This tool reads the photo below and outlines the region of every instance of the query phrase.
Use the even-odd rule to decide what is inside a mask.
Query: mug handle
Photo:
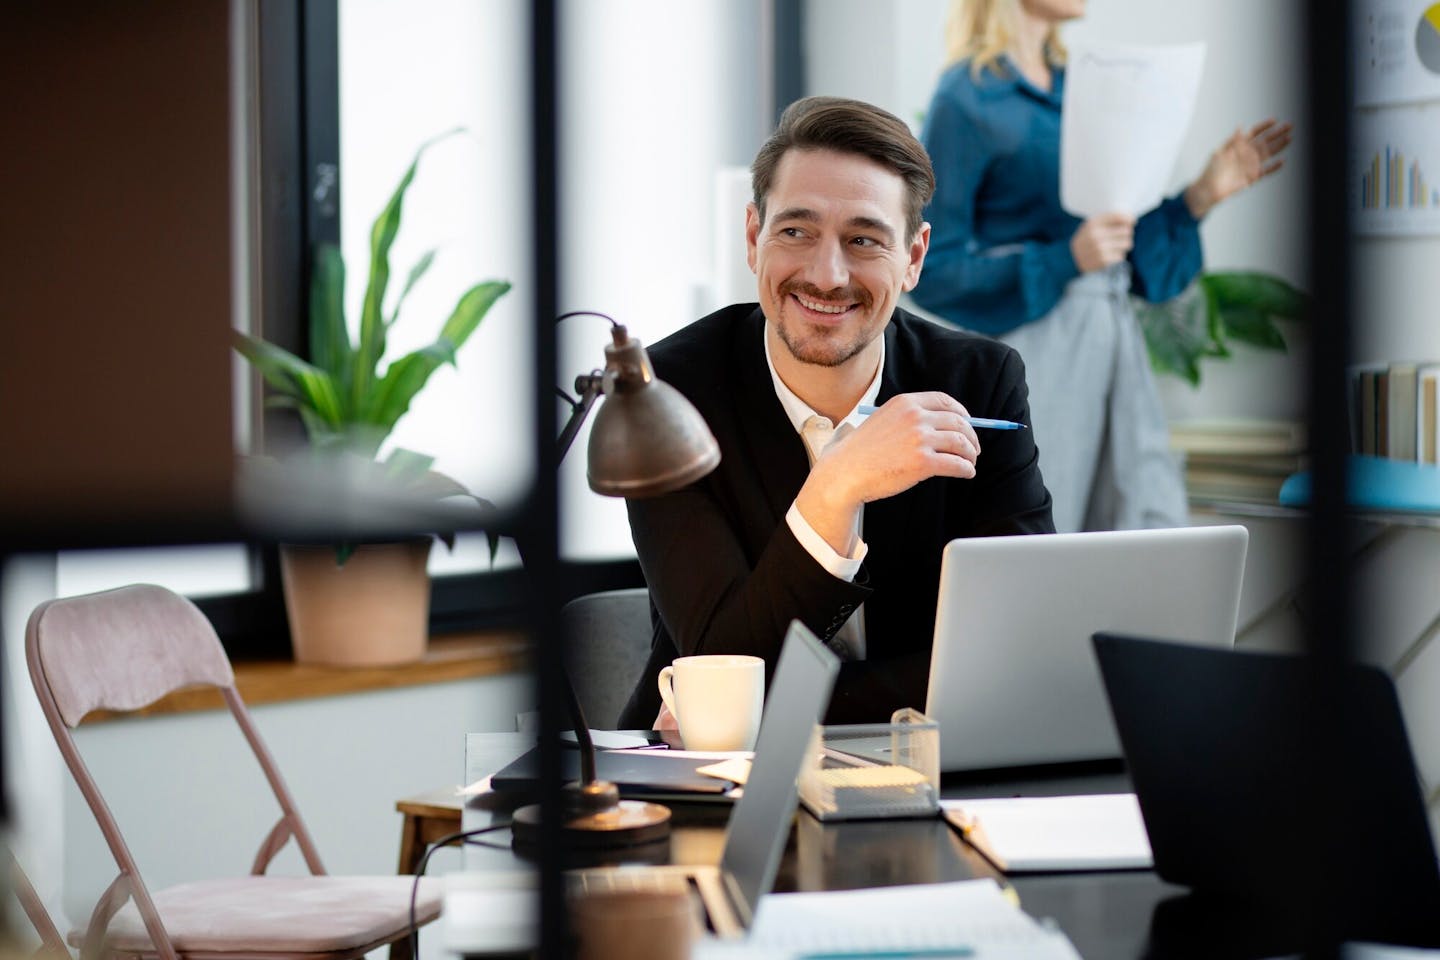
[[[673,666],[667,665],[660,670],[657,679],[658,687],[661,698],[666,710],[678,721],[678,712],[673,690],[673,676],[674,670]]]

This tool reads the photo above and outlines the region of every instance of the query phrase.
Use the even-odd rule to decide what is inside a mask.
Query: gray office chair
[[[590,727],[597,729],[615,729],[622,710],[641,674],[651,647],[652,631],[647,588],[635,588],[599,592],[578,597],[561,608],[561,623],[567,642],[566,668]]]

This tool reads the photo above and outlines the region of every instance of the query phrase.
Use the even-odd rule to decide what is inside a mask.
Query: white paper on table
[[[967,947],[975,957],[992,960],[1079,960],[1079,955],[1062,932],[1027,915],[1012,902],[992,879],[834,891],[773,894],[762,897],[746,943],[764,950],[783,950],[796,953],[922,950]]]
[[[1138,801],[1133,793],[1106,795],[941,800],[946,817],[954,823],[957,814],[975,821],[984,837],[972,836],[970,841],[981,847],[1007,872],[1071,871],[1150,868],[1154,862]]]
[[[1138,217],[1155,207],[1163,198],[1194,108],[1204,61],[1204,43],[1161,46],[1101,46],[1072,49],[1066,72],[1061,123],[1061,154],[1060,201],[1065,210],[1081,218],[1116,212]]]

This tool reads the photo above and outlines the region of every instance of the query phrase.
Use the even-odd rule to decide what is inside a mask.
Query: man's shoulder
[[[890,326],[893,331],[892,348],[918,361],[948,363],[960,359],[970,359],[982,363],[1002,363],[1007,357],[1015,352],[1012,347],[986,334],[958,328],[922,317],[897,307]]]
[[[681,328],[658,341],[647,349],[658,370],[676,369],[692,374],[705,370],[722,370],[732,354],[732,348],[739,338],[754,330],[757,336],[763,323],[757,303],[742,303],[724,307]]]

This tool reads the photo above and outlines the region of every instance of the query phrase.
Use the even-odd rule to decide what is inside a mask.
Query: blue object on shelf
[[[1440,466],[1395,460],[1371,456],[1351,455],[1347,461],[1348,502],[1353,506],[1381,511],[1440,512]],[[1278,494],[1280,504],[1288,506],[1308,506],[1311,493],[1311,476],[1308,470],[1287,477]]]

